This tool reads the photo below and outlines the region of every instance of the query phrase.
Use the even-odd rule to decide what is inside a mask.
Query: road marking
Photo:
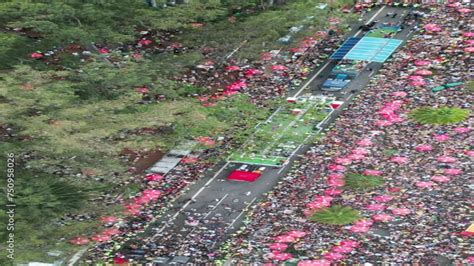
[[[375,15],[374,13],[374,17],[373,15],[370,20],[365,23],[365,24],[369,24],[370,23],[380,14],[383,9],[385,9],[386,6],[383,6]],[[357,37],[362,31],[363,30],[359,30],[354,36],[355,37]]]
[[[315,73],[313,77],[306,83],[302,87],[293,97],[298,97],[306,88],[325,68],[329,65],[331,61],[330,60],[316,73]]]
[[[87,248],[83,248],[73,255],[73,256],[70,260],[67,265],[70,266],[72,266],[76,264],[76,263],[82,256],[87,250]]]
[[[203,217],[206,218],[218,207],[229,194],[227,194],[229,193],[225,194],[221,200]]]
[[[240,217],[247,209],[250,205],[251,206],[256,199],[256,197],[254,197],[252,201],[242,210],[239,214],[232,222],[227,228],[226,231],[233,226],[233,225]]]

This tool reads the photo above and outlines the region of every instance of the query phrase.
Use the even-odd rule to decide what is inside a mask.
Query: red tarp
[[[237,170],[235,170],[226,178],[229,180],[241,181],[248,182],[253,182],[258,179],[261,175],[260,173],[253,172],[249,172]]]

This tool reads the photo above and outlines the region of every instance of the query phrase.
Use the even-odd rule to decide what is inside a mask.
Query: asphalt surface
[[[178,256],[185,256],[192,257],[195,252],[187,243],[195,241],[201,242],[199,248],[206,253],[218,247],[227,237],[241,226],[246,209],[254,203],[266,192],[270,191],[279,180],[290,168],[294,160],[307,151],[310,146],[301,146],[295,153],[287,165],[281,168],[274,168],[266,167],[259,179],[252,183],[231,181],[225,180],[230,172],[239,168],[242,164],[220,164],[214,169],[209,169],[208,174],[202,179],[190,186],[188,191],[174,202],[172,207],[157,221],[148,227],[147,234],[153,235],[153,240],[158,246],[160,241],[167,237],[171,237],[174,247],[169,249],[174,251],[160,256],[172,258]],[[328,92],[320,90],[320,85],[325,81],[331,70],[338,63],[329,60],[318,69],[315,69],[306,83],[300,90],[293,91],[289,94],[299,96],[306,94],[336,96],[338,100],[344,101],[343,106],[332,113],[330,117],[323,123],[322,128],[327,127],[350,102],[353,96],[357,95],[367,84],[370,78],[381,68],[382,64],[378,63],[372,63],[343,90],[336,92]],[[379,23],[390,22],[399,22],[403,12],[408,12],[408,9],[395,8],[386,6],[381,9],[375,9],[366,15],[364,23],[375,21]],[[409,34],[409,29],[407,28],[402,32],[398,33],[394,38],[406,40]],[[346,36],[362,37],[365,32],[359,31],[358,26]],[[390,12],[395,12],[399,15],[394,18],[385,16]],[[313,78],[314,74],[318,75]]]

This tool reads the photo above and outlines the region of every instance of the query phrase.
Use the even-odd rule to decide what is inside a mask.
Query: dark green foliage
[[[352,223],[360,218],[359,212],[349,207],[342,206],[338,205],[335,205],[328,208],[323,209],[314,213],[310,218],[311,221],[318,222],[325,224],[334,225],[344,225]]]
[[[422,124],[437,124],[441,125],[458,123],[466,119],[469,115],[469,109],[464,109],[452,107],[442,107],[436,108],[424,107],[422,108],[417,108],[410,112],[410,117],[414,119],[418,122]]]
[[[384,183],[383,178],[375,176],[358,174],[356,173],[350,173],[345,176],[345,186],[349,188],[360,190],[372,189],[376,187],[380,186]]]

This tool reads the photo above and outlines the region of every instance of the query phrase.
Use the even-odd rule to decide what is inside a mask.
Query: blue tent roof
[[[331,55],[330,59],[336,60],[340,60],[343,59],[346,54],[362,39],[360,38],[352,37],[348,39],[340,46],[340,47],[338,50]]]
[[[402,42],[401,40],[384,38],[364,37],[354,45],[350,51],[345,54],[344,59],[354,60],[358,60],[383,63],[398,47]]]

